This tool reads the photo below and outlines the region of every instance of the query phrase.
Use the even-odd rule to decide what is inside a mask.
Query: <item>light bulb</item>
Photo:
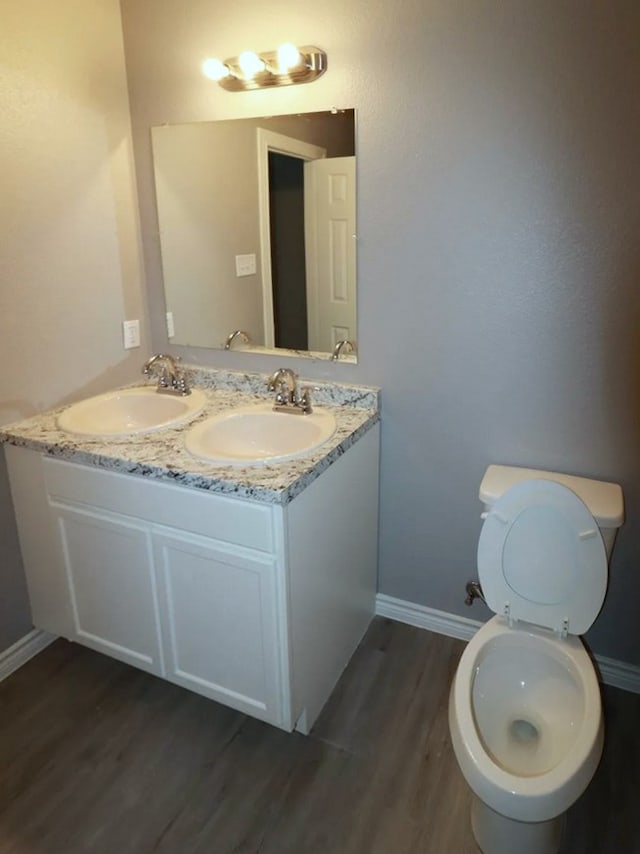
[[[297,47],[291,43],[284,43],[278,47],[277,52],[278,70],[282,73],[286,73],[293,68],[297,67],[301,63],[302,59],[301,55]]]
[[[245,78],[251,78],[265,69],[265,63],[257,54],[251,51],[243,51],[238,58],[238,64]]]
[[[223,62],[216,58],[208,58],[202,65],[202,70],[204,75],[213,80],[218,81],[230,75],[230,69]]]

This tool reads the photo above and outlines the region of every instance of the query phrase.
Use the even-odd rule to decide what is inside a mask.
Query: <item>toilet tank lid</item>
[[[490,465],[486,471],[480,486],[479,495],[481,501],[490,506],[515,484],[532,479],[546,479],[562,484],[573,491],[586,505],[600,528],[616,528],[621,526],[624,520],[624,506],[622,490],[618,484],[554,472],[512,466]]]

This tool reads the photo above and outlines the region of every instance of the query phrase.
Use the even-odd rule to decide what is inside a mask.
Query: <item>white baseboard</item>
[[[378,593],[376,597],[376,614],[384,617],[451,637],[467,641],[473,636],[483,624],[479,621],[463,617]]]
[[[601,681],[605,684],[635,693],[640,693],[640,667],[624,662],[596,654],[594,655],[600,673]]]
[[[376,615],[458,639],[468,641],[483,624],[478,621],[378,593],[376,597]],[[6,678],[53,642],[56,636],[37,629],[33,630],[10,647],[0,653],[0,682]],[[596,654],[595,658],[603,683],[631,692],[640,694],[640,667],[621,661]]]
[[[482,625],[482,622],[378,593],[376,599],[376,614],[384,617],[451,637],[468,641]],[[640,694],[640,667],[596,654],[595,658],[602,683],[631,692]]]
[[[34,629],[10,647],[0,653],[0,681],[5,679],[55,640],[56,636],[37,629]]]

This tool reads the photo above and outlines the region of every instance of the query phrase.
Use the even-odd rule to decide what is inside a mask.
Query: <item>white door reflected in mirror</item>
[[[332,352],[339,341],[356,338],[356,266],[355,223],[356,215],[355,156],[310,161],[304,164],[305,229],[308,335],[309,351]]]

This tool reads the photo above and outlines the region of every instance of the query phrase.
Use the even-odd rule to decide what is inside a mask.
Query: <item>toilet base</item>
[[[559,851],[564,827],[565,814],[548,821],[533,823],[517,821],[498,814],[474,795],[472,803],[471,816],[472,829],[475,840],[483,854],[555,854]]]

